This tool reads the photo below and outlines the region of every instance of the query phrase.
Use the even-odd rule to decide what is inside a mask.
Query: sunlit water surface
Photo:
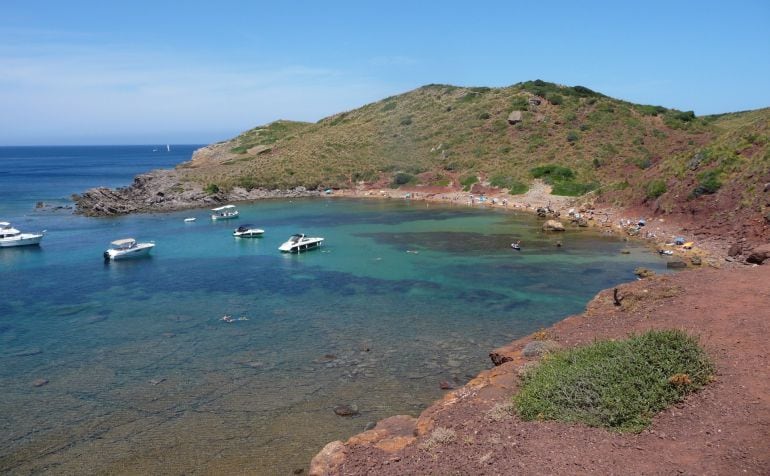
[[[555,235],[541,232],[537,218],[512,212],[401,201],[360,201],[337,199],[270,201],[240,206],[242,219],[213,223],[205,210],[111,218],[74,217],[68,210],[33,209],[37,200],[66,205],[69,194],[93,186],[127,184],[134,172],[187,160],[193,147],[176,151],[179,157],[160,156],[149,149],[112,148],[80,153],[87,159],[68,158],[71,173],[57,178],[54,154],[30,147],[25,158],[0,147],[0,186],[6,185],[1,208],[5,218],[29,230],[48,229],[41,248],[0,249],[0,389],[0,471],[75,473],[235,473],[286,474],[303,467],[325,443],[361,432],[368,423],[395,414],[417,414],[442,393],[438,384],[445,380],[461,384],[489,365],[488,351],[576,312],[599,290],[633,278],[632,270],[639,265],[662,271],[665,263],[640,247],[584,230]],[[105,264],[101,256],[109,241],[129,236],[157,242],[151,258]],[[281,255],[276,247],[296,231],[326,237],[324,248],[299,255]],[[249,222],[267,230],[262,239],[234,239],[230,233],[237,224]],[[338,417],[332,409],[341,404],[357,407],[359,416]],[[13,174],[37,164],[28,181]],[[524,250],[516,252],[508,245],[521,238]],[[222,322],[223,314],[244,320]],[[48,379],[46,386],[33,386],[37,379]]]

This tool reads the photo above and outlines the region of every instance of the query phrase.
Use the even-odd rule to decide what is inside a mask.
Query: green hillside
[[[648,205],[660,212],[678,212],[685,204],[728,192],[731,198],[740,189],[739,204],[765,213],[761,197],[764,181],[770,181],[768,146],[770,109],[705,117],[658,106],[640,105],[614,99],[581,86],[567,87],[537,80],[502,88],[470,88],[433,84],[312,123],[279,121],[252,129],[231,140],[208,147],[182,168],[186,179],[224,190],[237,186],[247,188],[348,188],[356,186],[435,186],[468,187],[476,181],[521,193],[536,176],[553,183],[555,194],[578,195],[591,191],[592,198],[620,205]],[[508,120],[512,112],[521,112],[512,122]]]

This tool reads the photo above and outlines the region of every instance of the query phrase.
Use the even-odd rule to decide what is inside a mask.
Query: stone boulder
[[[565,231],[565,229],[564,225],[560,222],[556,220],[548,220],[543,224],[542,229],[545,231]]]
[[[741,243],[733,243],[728,250],[727,255],[731,257],[734,257],[739,255],[742,254],[742,247]]]
[[[770,259],[770,244],[765,244],[753,248],[746,260],[747,263],[758,264],[763,264],[764,261]]]
[[[687,267],[687,265],[684,261],[677,259],[673,259],[675,260],[668,261],[667,264],[667,268],[672,269],[682,269]]]
[[[634,270],[634,274],[640,278],[645,278],[650,277],[655,275],[654,271],[644,267],[639,267]]]
[[[518,123],[522,122],[522,112],[517,110],[518,111],[512,111],[509,115],[507,120],[510,125],[514,125]]]

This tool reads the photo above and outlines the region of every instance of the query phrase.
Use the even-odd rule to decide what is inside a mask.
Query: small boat
[[[517,241],[511,244],[511,248],[518,251],[519,250],[521,249],[521,242],[519,241]]]
[[[235,206],[236,205],[227,205],[211,209],[214,213],[210,216],[212,220],[217,220],[237,218],[239,215],[239,213]]]
[[[260,237],[264,234],[264,230],[258,228],[254,225],[248,224],[244,224],[235,229],[232,236],[239,237]]]
[[[118,260],[148,256],[151,250],[156,245],[152,242],[142,243],[137,243],[135,239],[131,238],[126,238],[111,242],[112,248],[107,249],[103,254],[105,261],[114,260]]]
[[[170,152],[170,145],[168,144],[167,143],[166,148],[167,152]]]
[[[662,249],[657,252],[662,255],[673,255],[673,251],[671,250],[664,250]]]
[[[38,233],[22,233],[8,222],[0,222],[0,247],[12,247],[32,245],[38,245],[44,236],[44,232]]]
[[[307,237],[303,234],[294,234],[278,248],[283,252],[293,252],[297,253],[316,248],[321,246],[325,238],[317,237]]]
[[[196,218],[194,217],[189,217],[184,219],[185,220],[183,221],[188,223],[196,221]]]

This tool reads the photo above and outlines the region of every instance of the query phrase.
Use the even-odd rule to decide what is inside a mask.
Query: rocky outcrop
[[[556,220],[548,220],[543,224],[542,229],[545,231],[565,231],[565,229],[564,225],[560,222]]]
[[[766,260],[770,259],[770,244],[764,244],[766,245],[761,245],[754,248],[746,259],[746,263],[759,264],[763,264]]]
[[[135,213],[169,211],[212,206],[227,202],[248,201],[269,198],[294,198],[310,196],[318,196],[320,192],[299,187],[289,190],[270,190],[258,188],[249,190],[244,188],[236,187],[228,191],[219,191],[215,193],[206,193],[198,183],[184,181],[178,170],[158,170],[138,175],[130,186],[116,189],[96,188],[72,197],[76,205],[76,213],[91,216],[111,216]]]

